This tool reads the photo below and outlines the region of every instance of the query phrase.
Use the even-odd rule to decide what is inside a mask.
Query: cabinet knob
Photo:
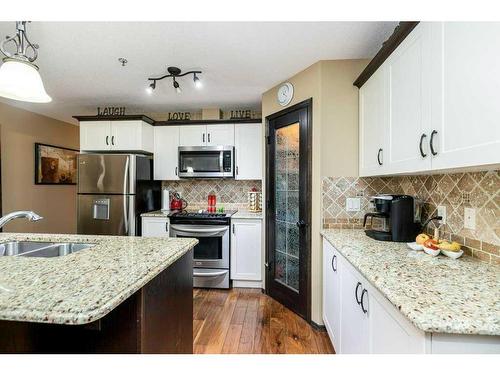
[[[355,289],[355,298],[358,305],[362,304],[361,303],[361,299],[359,298],[358,297],[358,290],[360,286],[362,286],[361,282],[358,282]]]

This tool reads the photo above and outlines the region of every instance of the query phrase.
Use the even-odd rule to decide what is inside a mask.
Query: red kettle
[[[170,202],[170,209],[173,210],[185,210],[188,205],[187,201],[181,198],[178,192],[172,194],[172,198]]]

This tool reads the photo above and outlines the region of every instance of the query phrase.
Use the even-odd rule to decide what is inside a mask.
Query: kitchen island
[[[73,242],[93,244],[89,249],[62,256],[49,258],[18,256],[0,256],[0,353],[192,353],[192,249],[199,242],[195,239],[154,238],[101,236],[38,234],[0,234],[0,244],[12,241]]]

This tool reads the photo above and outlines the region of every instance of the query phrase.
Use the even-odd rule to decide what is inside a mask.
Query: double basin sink
[[[0,256],[12,256],[35,257],[49,258],[62,256],[90,248],[95,244],[83,243],[78,243],[64,242],[60,243],[50,242],[22,241],[9,241],[11,242],[0,243]]]

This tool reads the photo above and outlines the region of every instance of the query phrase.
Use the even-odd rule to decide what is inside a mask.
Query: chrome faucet
[[[14,211],[2,217],[0,217],[0,228],[1,228],[9,222],[14,219],[19,218],[26,218],[30,221],[38,221],[44,218],[32,211]]]

